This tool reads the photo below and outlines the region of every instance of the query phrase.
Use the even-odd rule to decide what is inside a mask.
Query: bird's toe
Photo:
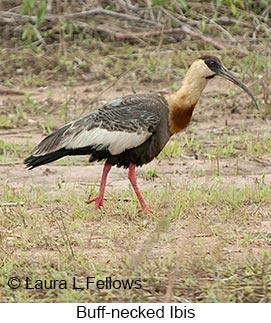
[[[148,207],[144,207],[146,208],[142,208],[142,212],[149,215],[154,214],[154,210],[153,210]]]
[[[99,208],[104,206],[103,203],[103,198],[102,198],[99,196],[92,198],[86,201],[87,204],[91,204],[91,203],[95,202],[94,210],[98,210]]]

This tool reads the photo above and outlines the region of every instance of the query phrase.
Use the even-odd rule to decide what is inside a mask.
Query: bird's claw
[[[103,207],[103,198],[99,196],[92,198],[86,201],[87,204],[89,204],[93,202],[95,202],[94,210],[98,210],[101,207]]]
[[[142,212],[146,214],[150,214],[148,215],[154,214],[154,211],[151,209],[147,207],[146,207],[142,209]]]

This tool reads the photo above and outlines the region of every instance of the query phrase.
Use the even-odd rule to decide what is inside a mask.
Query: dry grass
[[[270,187],[261,183],[241,188],[229,187],[219,183],[219,177],[209,181],[209,186],[197,184],[197,180],[169,186],[164,178],[159,186],[145,192],[148,199],[155,209],[154,215],[148,216],[136,213],[138,206],[131,192],[125,189],[119,196],[123,199],[132,198],[131,202],[119,201],[111,188],[110,200],[106,201],[106,211],[97,214],[83,203],[88,191],[81,187],[66,185],[53,194],[47,185],[26,187],[19,190],[13,189],[8,185],[4,186],[3,201],[24,201],[24,206],[1,207],[1,285],[5,286],[2,291],[2,301],[96,301],[127,301],[154,302],[158,301],[199,302],[269,302],[271,294],[270,276],[271,272],[270,235]],[[97,280],[109,277],[116,279],[139,279],[142,283],[142,289],[99,290],[95,289],[80,291],[71,289],[72,279],[75,275],[84,287],[83,281],[89,276],[95,276]],[[23,284],[27,276],[33,281],[37,279],[64,279],[68,281],[68,288],[64,290],[28,290],[22,287],[14,292],[6,286],[8,277],[19,276]]]
[[[263,39],[251,45],[254,52],[242,58],[233,51],[217,51],[203,43],[185,39],[180,43],[163,42],[147,44],[105,44],[93,39],[83,39],[79,47],[76,41],[66,48],[65,55],[59,55],[53,44],[44,50],[0,50],[2,84],[25,90],[25,95],[1,95],[0,100],[0,280],[0,302],[164,302],[271,302],[271,244],[270,195],[271,191],[270,90],[270,56],[267,49],[269,40]],[[84,201],[97,191],[102,165],[87,166],[87,157],[67,158],[29,172],[23,168],[22,161],[43,136],[61,125],[98,107],[106,100],[129,93],[176,88],[180,83],[185,70],[194,57],[211,53],[219,56],[226,66],[236,71],[256,95],[262,111],[255,111],[248,98],[235,87],[218,79],[211,81],[197,107],[191,126],[184,134],[174,137],[156,160],[139,170],[139,183],[148,202],[155,212],[150,216],[138,212],[138,203],[128,183],[125,170],[113,169],[110,175],[106,193],[106,209],[95,214],[92,205],[86,206]],[[89,275],[100,279],[139,279],[143,288],[74,290],[71,279],[76,276],[81,288]],[[67,280],[67,289],[25,289],[26,276],[30,278],[32,283],[36,280]],[[6,281],[13,276],[21,277],[22,286],[15,290],[9,288]],[[240,26],[236,25],[227,29],[236,37],[241,35]]]

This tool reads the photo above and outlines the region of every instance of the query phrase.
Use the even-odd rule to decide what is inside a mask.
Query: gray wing
[[[85,117],[70,123],[45,138],[32,152],[32,156],[39,156],[53,152],[63,148],[68,149],[80,149],[86,147],[91,147],[96,150],[102,150],[107,149],[113,156],[124,151],[138,146],[145,142],[156,130],[160,122],[160,116],[159,109],[163,103],[165,104],[158,94],[144,94],[142,95],[131,95],[118,99],[113,100],[104,106]]]

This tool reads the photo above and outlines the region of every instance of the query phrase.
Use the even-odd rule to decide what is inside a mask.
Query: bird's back
[[[143,106],[137,109],[137,119],[141,122],[145,122],[150,136],[142,143],[117,155],[110,156],[107,160],[109,164],[126,167],[131,163],[141,167],[144,164],[148,163],[158,155],[164,147],[170,138],[169,121],[169,114],[168,105],[163,93],[148,93],[146,94],[142,94],[129,96],[125,97],[129,100],[139,100]],[[153,122],[150,122],[151,118]]]
[[[52,161],[60,158],[66,155],[81,155],[90,154],[90,161],[106,159],[108,163],[114,165],[128,167],[130,162],[137,165],[142,165],[152,160],[163,148],[170,137],[168,119],[169,112],[167,102],[163,94],[159,93],[150,93],[146,94],[138,94],[130,95],[117,99],[113,100],[87,116],[70,123],[48,136],[33,150],[32,155],[25,160],[27,167],[32,168]]]

